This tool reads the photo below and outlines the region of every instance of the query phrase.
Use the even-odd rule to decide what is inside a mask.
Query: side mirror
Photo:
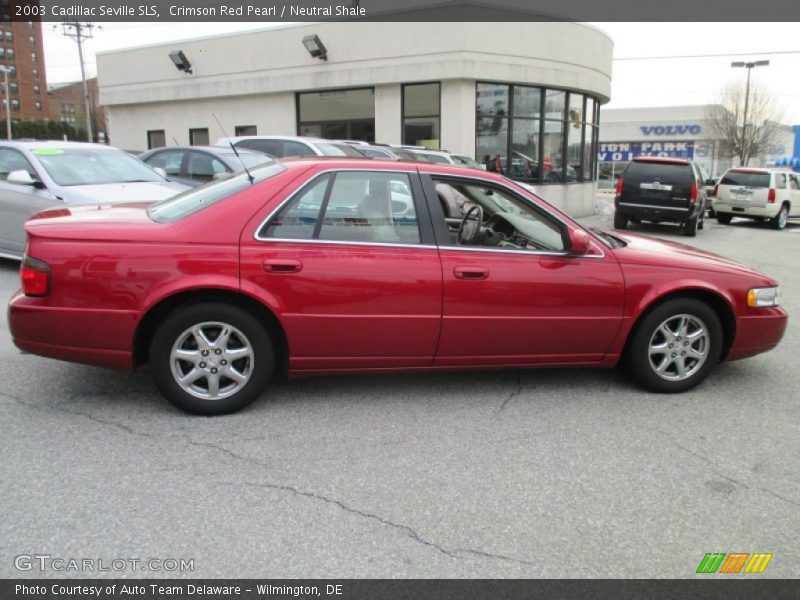
[[[166,179],[167,178],[167,174],[165,170],[161,167],[153,167],[154,171],[161,176]]]
[[[581,229],[569,229],[570,251],[572,255],[584,255],[588,253],[590,248],[590,243],[588,234]]]
[[[28,171],[24,170],[16,170],[10,172],[7,177],[6,181],[13,184],[35,186],[37,182],[33,179]]]

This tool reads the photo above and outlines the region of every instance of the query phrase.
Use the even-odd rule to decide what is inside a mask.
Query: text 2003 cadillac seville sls
[[[630,376],[647,391],[680,393],[703,381],[719,361],[740,359],[774,348],[784,333],[788,315],[779,307],[777,282],[735,262],[688,247],[629,234],[619,235],[584,228],[525,189],[494,173],[432,164],[317,158],[284,160],[154,203],[44,211],[27,223],[27,252],[21,268],[22,289],[11,300],[8,317],[15,344],[24,351],[54,358],[130,370],[148,362],[158,389],[172,402],[190,412],[213,414],[235,411],[261,395],[276,368],[292,376],[349,372],[583,365],[610,367],[622,362]]]

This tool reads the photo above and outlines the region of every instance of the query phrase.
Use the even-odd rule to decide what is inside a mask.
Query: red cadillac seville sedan
[[[556,366],[613,366],[621,362],[633,380],[653,392],[681,392],[703,382],[718,362],[751,356],[774,348],[784,333],[788,314],[778,306],[778,282],[735,262],[686,246],[635,235],[588,230],[519,185],[494,173],[434,164],[320,158],[283,160],[152,204],[106,205],[45,211],[27,222],[28,246],[21,270],[22,289],[10,301],[9,322],[15,344],[23,351],[59,359],[130,370],[147,362],[158,389],[175,405],[193,413],[218,414],[239,410],[263,393],[273,372],[282,368],[290,377],[328,373]]]

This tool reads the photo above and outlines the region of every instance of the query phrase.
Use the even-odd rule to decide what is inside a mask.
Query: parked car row
[[[722,224],[729,224],[734,216],[768,222],[774,229],[784,229],[789,218],[800,218],[800,175],[783,169],[737,167],[729,169],[718,179],[706,179],[696,163],[683,159],[647,157],[639,157],[630,162],[618,180],[615,195],[614,225],[616,229],[625,229],[629,223],[648,221],[654,223],[666,222],[679,224],[685,236],[695,236],[698,229],[703,229],[707,211]]]

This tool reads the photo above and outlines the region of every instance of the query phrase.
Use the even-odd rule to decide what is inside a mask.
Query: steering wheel
[[[484,216],[484,211],[481,205],[475,204],[467,211],[462,220],[459,227],[457,239],[459,245],[471,244],[477,241],[481,231],[481,226]],[[470,219],[474,212],[477,218]]]

